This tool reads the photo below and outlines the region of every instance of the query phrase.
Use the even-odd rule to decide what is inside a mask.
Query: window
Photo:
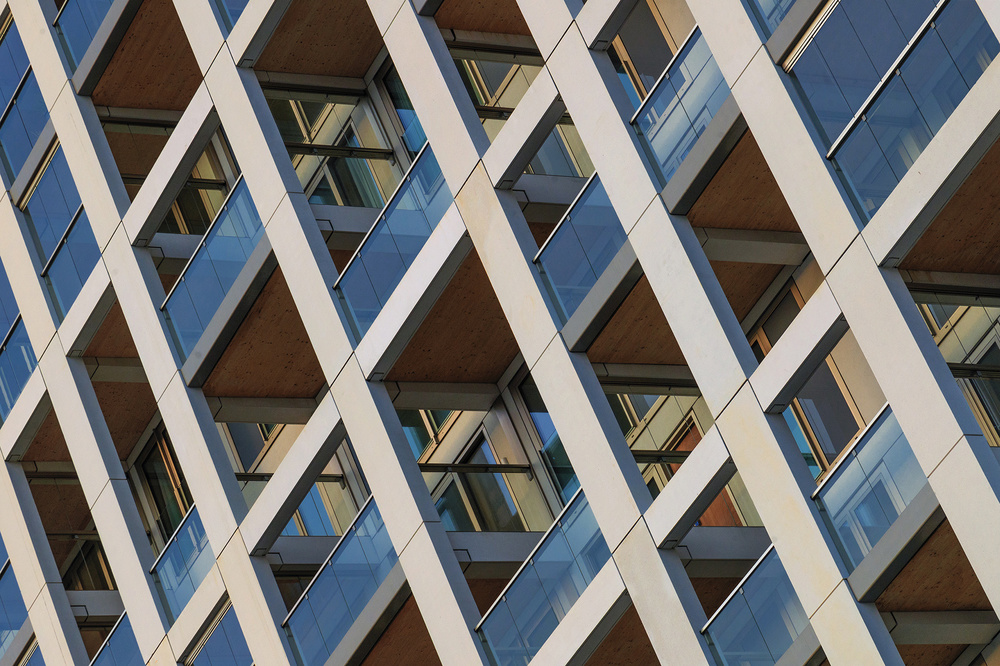
[[[212,138],[194,166],[188,179],[184,184],[160,225],[157,232],[166,233],[204,235],[222,208],[230,192],[235,185],[240,174],[227,142],[220,128]]]
[[[394,66],[390,65],[382,79],[388,99],[395,112],[394,124],[398,124],[397,129],[411,158],[415,157],[427,140],[421,125],[406,91]]]
[[[140,500],[147,513],[147,523],[153,525],[157,528],[151,531],[151,540],[157,553],[163,549],[169,539],[180,525],[193,503],[182,472],[178,464],[165,428],[162,424],[155,429],[145,451],[132,471],[140,489]]]
[[[99,249],[61,147],[57,145],[50,153],[41,173],[29,191],[23,208],[36,250],[44,266],[41,273],[49,289],[55,307],[61,318],[65,317],[90,274],[100,259]]]
[[[848,331],[827,358],[823,360],[802,386],[783,415],[813,476],[817,477],[829,468],[862,428],[880,411],[885,399],[859,349],[852,333]],[[776,302],[756,332],[749,337],[752,349],[759,360],[763,358],[788,327],[803,305],[803,298],[793,285]]]
[[[564,504],[569,502],[580,487],[580,485],[561,441],[533,379],[529,376],[521,383],[519,391],[539,439],[541,456],[559,492]]]
[[[0,102],[3,106],[3,114],[0,118],[0,156],[9,181],[15,180],[48,120],[48,113],[16,27],[10,15],[2,23],[0,42]]]
[[[332,92],[328,93],[264,89],[265,96],[303,188],[311,204],[382,208],[399,183],[400,170],[370,101],[356,91],[342,93]]]
[[[426,451],[430,450],[439,442],[453,422],[453,416],[459,413],[451,410],[396,410],[405,434],[416,459],[421,459]]]

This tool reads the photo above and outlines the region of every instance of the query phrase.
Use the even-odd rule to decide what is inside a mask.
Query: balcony
[[[78,67],[112,4],[112,0],[67,0],[58,13],[53,25],[59,38],[60,43],[72,71]]]
[[[196,507],[192,507],[150,570],[155,584],[171,622],[176,620],[215,563],[215,558]]]
[[[776,664],[808,625],[808,619],[793,589],[777,553],[772,546],[763,555],[702,629],[718,665],[723,666],[742,664]]]
[[[334,288],[342,304],[347,321],[357,341],[361,340],[453,201],[452,197],[430,145],[425,144],[399,186],[335,283]]]
[[[886,53],[898,42],[900,50],[895,62],[873,59],[880,67],[861,75],[852,63],[823,61],[826,54],[858,40],[845,26],[847,18],[834,13],[792,70],[801,83],[819,125],[833,141],[827,155],[840,171],[865,220],[871,219],[999,52],[1000,45],[975,2],[951,2],[938,4],[907,43],[905,34],[887,35],[878,45],[859,43],[870,53]],[[902,28],[909,25],[897,16]]]
[[[65,232],[41,274],[48,285],[57,309],[65,317],[100,258],[100,252],[87,215],[81,205],[77,214]]]
[[[397,557],[374,499],[369,499],[345,533],[282,624],[287,634],[298,664],[302,666],[320,666],[326,662],[397,562]]]
[[[103,644],[91,662],[91,666],[114,666],[138,663],[143,661],[127,614],[123,613]]]
[[[190,354],[243,268],[263,235],[263,227],[245,182],[241,179],[233,189],[187,265],[161,307],[180,351],[186,357]]]
[[[854,444],[828,473],[813,496],[829,528],[852,570],[859,565],[863,558],[878,542],[906,507],[926,484],[927,480],[914,455],[891,409],[887,406],[871,425],[856,438]]]
[[[16,401],[35,368],[37,362],[22,319],[19,314],[0,347],[0,422],[7,419]]]
[[[477,630],[492,666],[517,663],[528,664],[610,557],[610,553],[582,491],[578,491],[478,625]]]
[[[667,184],[729,95],[729,88],[700,30],[696,27],[647,96],[630,122],[637,132],[660,181],[661,188]]]
[[[534,260],[538,266],[547,290],[556,304],[563,323],[569,320],[627,239],[625,232],[596,173],[591,178],[542,246]]]

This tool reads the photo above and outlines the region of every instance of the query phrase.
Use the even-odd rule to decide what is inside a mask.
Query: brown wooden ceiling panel
[[[691,582],[707,617],[711,617],[740,582],[741,578],[691,578]]]
[[[659,663],[650,641],[634,607],[632,604],[586,662],[587,666],[643,666]]]
[[[311,398],[316,396],[324,382],[323,375],[280,268],[270,278],[203,387],[206,395],[229,397]]]
[[[116,301],[100,326],[84,352],[84,356],[108,358],[138,358],[138,353],[124,317],[120,304]]]
[[[58,484],[34,481],[30,483],[31,492],[44,528],[47,534],[79,532],[91,528],[92,518],[81,485],[74,483],[62,483]],[[73,550],[75,542],[69,538],[49,538],[49,544],[58,567],[62,566]]]
[[[498,381],[518,352],[518,347],[478,255],[473,251],[468,255],[403,352],[386,377],[390,381],[477,382],[493,383]]]
[[[144,176],[148,174],[167,141],[168,136],[164,134],[119,131],[116,127],[115,131],[106,131],[105,134],[120,174]]]
[[[964,645],[898,645],[897,648],[906,666],[936,666],[953,664],[968,646]]]
[[[591,362],[685,365],[685,360],[645,276],[643,276],[587,351]],[[738,320],[743,320],[781,270],[780,266],[734,262],[712,262],[712,266]]]
[[[916,270],[996,274],[1000,273],[1000,189],[1000,142],[996,142],[952,197],[900,264],[900,268]]]
[[[117,107],[172,110],[183,111],[201,82],[200,71],[171,0],[144,0],[92,95],[93,102],[98,105]]]
[[[363,661],[361,666],[432,666],[441,663],[436,652],[416,603],[411,596],[403,605]]]
[[[747,131],[686,216],[694,227],[786,231],[798,232],[799,228],[752,134]]]
[[[50,410],[28,447],[21,461],[28,462],[69,462],[70,458],[66,444],[54,411]]]
[[[881,612],[927,611],[991,610],[991,605],[948,521],[944,521],[875,602]]]
[[[446,0],[434,16],[439,28],[448,29],[531,36],[530,32],[515,0]]]
[[[256,70],[348,77],[364,77],[383,45],[381,35],[365,0],[294,0],[291,4],[255,65]]]
[[[144,383],[94,382],[93,386],[120,460],[126,461],[157,410],[155,398],[148,385]]]

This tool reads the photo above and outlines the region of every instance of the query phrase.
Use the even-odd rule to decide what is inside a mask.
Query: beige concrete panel
[[[224,603],[227,590],[218,563],[209,570],[181,613],[170,628],[167,638],[174,653],[180,655],[189,655],[203,634],[212,618]]]
[[[467,666],[489,663],[474,629],[480,618],[479,612],[443,527],[439,522],[421,524],[399,555],[399,560],[432,640],[443,665]]]
[[[46,663],[85,666],[90,663],[81,635],[61,581],[47,584],[40,593],[28,607],[28,616]]]
[[[494,190],[484,167],[478,167],[456,197],[456,203],[510,326],[527,365],[532,366],[557,334],[555,309],[550,301],[537,269],[531,262],[537,248],[517,203],[510,194],[503,192],[487,195]]]
[[[179,462],[205,528],[213,553],[221,553],[247,513],[246,504],[235,478],[226,449],[206,401],[201,391],[186,386],[181,375],[177,374],[157,401]]]
[[[821,644],[827,659],[831,664],[857,664],[876,663],[900,666],[904,663],[886,627],[885,622],[873,604],[858,604],[846,580],[842,581],[810,619],[810,624]]]
[[[634,131],[629,124],[633,109],[606,54],[589,51],[578,30],[574,27],[568,31],[548,61],[548,68],[586,146],[591,159],[626,231],[632,227],[660,191],[650,176]],[[607,95],[594,95],[593,90],[607,90]]]
[[[547,60],[559,42],[569,29],[574,17],[584,4],[579,0],[554,0],[550,2],[540,2],[536,0],[518,0],[518,6],[530,30],[542,57]]]
[[[676,550],[658,550],[644,520],[639,520],[614,552],[613,558],[661,664],[683,666],[698,664],[714,664],[714,659],[700,630],[707,620],[704,611]]]
[[[449,52],[433,19],[417,15],[411,3],[405,2],[384,35],[387,48],[435,154],[451,192],[458,192],[463,186],[470,173],[489,148],[490,142]]]
[[[12,291],[19,307],[31,343],[37,356],[41,354],[55,334],[56,326],[54,313],[49,302],[48,293],[43,281],[39,276],[43,266],[37,254],[27,242],[31,237],[23,214],[8,203],[0,207],[0,231],[6,239],[21,239],[23,242],[12,242],[0,243],[0,260],[11,284]]]
[[[202,73],[208,72],[214,61],[220,56],[226,60],[232,66],[232,58],[224,44],[224,38],[214,11],[208,2],[193,2],[189,0],[174,0],[174,5],[200,69]]]
[[[280,624],[284,618],[284,604],[268,562],[262,557],[251,557],[247,553],[242,539],[238,533],[218,558],[218,566],[224,580],[228,581],[227,589],[246,641],[255,663],[282,666],[295,664],[285,631],[281,629]],[[255,584],[247,585],[246,581],[254,581]]]

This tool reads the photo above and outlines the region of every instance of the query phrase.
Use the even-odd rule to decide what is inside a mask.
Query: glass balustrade
[[[834,144],[829,155],[843,176],[864,217],[869,220],[878,210],[1000,50],[1000,43],[990,29],[976,3],[969,0],[951,0],[933,20],[892,73],[876,89],[876,93]]]
[[[127,614],[123,614],[91,662],[91,666],[121,666],[144,663]]]
[[[568,321],[620,249],[625,244],[627,237],[599,179],[595,174],[535,257],[546,287],[557,306],[563,322]]]
[[[100,258],[100,251],[93,233],[86,211],[81,208],[78,215],[59,244],[42,274],[48,284],[58,309],[63,316],[68,312]]]
[[[794,4],[795,0],[750,0],[750,4],[757,15],[763,28],[768,35],[773,33]]]
[[[214,564],[215,558],[196,507],[192,507],[187,515],[155,562],[151,570],[155,585],[172,623],[176,620]]]
[[[479,624],[477,631],[492,665],[528,664],[610,557],[610,552],[600,531],[584,494],[581,490],[567,506]]]
[[[452,197],[430,145],[426,145],[414,162],[409,171],[333,287],[342,303],[349,324],[358,342],[363,337],[453,201]]]
[[[62,47],[72,70],[76,69],[90,45],[112,4],[112,0],[67,0],[61,9],[55,21],[54,25]]]
[[[254,662],[234,610],[230,606],[213,630],[194,660],[190,662],[191,666],[252,666]]]
[[[16,178],[24,164],[32,148],[39,137],[48,120],[48,112],[33,71],[29,71],[23,83],[12,100],[8,103],[6,111],[0,120],[0,156],[11,180]]]
[[[852,569],[858,565],[927,482],[926,478],[913,453],[891,409],[887,407],[857,439],[854,445],[824,479],[814,496],[829,527]]]
[[[702,631],[719,666],[734,666],[776,664],[808,624],[808,619],[793,589],[777,553],[772,546],[758,561],[736,589],[710,619]]]
[[[345,533],[282,624],[289,638],[297,663],[301,666],[321,666],[326,662],[397,562],[397,557],[374,499],[369,501]]]
[[[696,28],[645,99],[633,118],[632,123],[663,186],[667,184],[729,95],[729,88],[700,30]]]
[[[5,654],[13,642],[15,637],[27,618],[27,613],[15,575],[4,547],[0,543],[0,550],[2,554],[0,561],[6,562],[0,568],[0,658]]]
[[[6,339],[0,349],[0,422],[7,419],[16,401],[35,368],[37,362],[22,319],[18,316],[8,334]]]
[[[190,354],[248,260],[263,235],[263,226],[245,182],[242,178],[236,185],[161,308],[165,313],[171,330],[179,349],[185,357]]]

